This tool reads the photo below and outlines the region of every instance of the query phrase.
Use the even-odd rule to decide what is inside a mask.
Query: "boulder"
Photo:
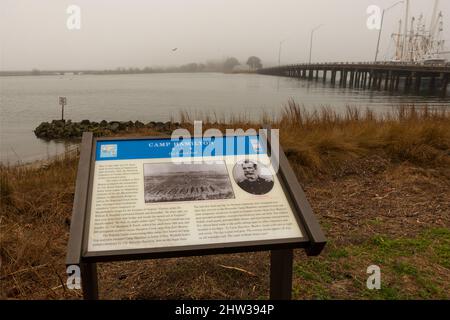
[[[53,120],[52,123],[53,126],[60,127],[64,127],[65,124],[65,120]]]
[[[113,132],[117,132],[119,129],[121,125],[122,124],[116,121],[112,121],[114,122],[110,122],[108,128],[110,130]]]
[[[80,122],[73,122],[70,120],[65,121],[63,120],[54,120],[50,122],[43,122],[33,131],[38,138],[51,139],[68,139],[81,137],[83,132],[88,131],[93,132],[95,136],[103,136],[122,131],[127,131],[134,128],[138,129],[146,127],[162,133],[170,133],[175,128],[179,127],[180,123],[164,122],[156,122],[152,121],[146,124],[138,120],[134,122],[132,121],[114,121],[108,122],[105,120],[98,122],[87,120],[83,120]]]
[[[145,127],[144,123],[143,123],[139,121],[135,121],[134,126],[137,128],[141,128]]]

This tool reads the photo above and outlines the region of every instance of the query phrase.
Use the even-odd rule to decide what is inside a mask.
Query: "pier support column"
[[[420,91],[421,85],[421,75],[417,73],[416,75],[415,84],[415,91],[418,92]]]
[[[392,72],[388,72],[390,73],[389,79],[390,77],[389,90],[392,92],[394,90],[395,84],[395,76]]]
[[[434,76],[432,76],[429,83],[429,91],[432,92],[435,90],[436,84],[436,80]]]
[[[398,74],[396,75],[395,86],[395,91],[398,91],[399,87],[400,78],[400,74]]]
[[[355,74],[353,70],[350,72],[350,74],[349,87],[353,87],[354,83],[354,80]]]
[[[368,89],[371,89],[372,87],[373,73],[371,70],[369,73],[368,85]]]
[[[385,76],[384,89],[384,90],[388,90],[388,89],[389,82],[390,76],[388,71]]]
[[[327,71],[325,68],[323,71],[323,83],[327,82],[326,81],[327,75]]]
[[[445,75],[442,82],[441,95],[442,97],[446,97],[447,92],[447,88],[449,81],[449,75]]]
[[[413,74],[410,73],[405,77],[404,92],[408,92],[411,84],[412,82],[412,80]]]

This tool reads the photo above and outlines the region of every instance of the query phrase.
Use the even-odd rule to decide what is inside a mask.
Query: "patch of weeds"
[[[381,286],[380,290],[376,290],[376,291],[378,298],[385,300],[396,300],[403,299],[404,297],[398,289],[394,287],[382,286]]]
[[[378,235],[372,238],[370,242],[365,245],[369,252],[372,249],[376,249],[378,255],[401,256],[410,256],[422,251],[426,249],[431,243],[431,241],[425,237],[411,238],[405,238],[391,239],[385,236]]]
[[[349,252],[345,249],[347,248],[339,248],[341,249],[337,249],[330,251],[330,252],[328,256],[335,259],[344,258],[349,256]]]
[[[369,225],[378,226],[382,224],[382,219],[378,218],[380,217],[375,217],[377,218],[369,220],[367,222]]]
[[[295,274],[299,276],[303,279],[306,280],[313,280],[315,279],[315,275],[312,273],[308,271],[304,270],[303,266],[299,266],[297,265],[294,269]]]
[[[331,299],[331,297],[328,292],[329,291],[320,284],[318,284],[313,286],[313,290],[314,294],[313,297],[314,299],[323,300],[327,300]]]
[[[416,267],[405,262],[397,262],[396,264],[395,262],[392,268],[397,274],[402,275],[408,275],[417,277],[419,273]]]
[[[328,231],[331,229],[332,225],[330,222],[326,221],[321,221],[321,225],[323,229],[323,230]]]
[[[304,262],[306,263],[296,264],[294,268],[296,274],[301,277],[305,280],[309,280],[314,281],[331,283],[333,281],[333,277],[331,276],[329,268],[329,264],[323,259],[313,258],[308,259]]]
[[[433,260],[438,263],[447,268],[450,268],[450,230],[445,228],[436,228],[438,229],[433,229],[426,231],[425,235],[431,238],[437,242],[433,247],[435,255]]]
[[[343,265],[342,265],[345,270],[347,270],[351,269],[351,265],[347,262],[344,262]]]
[[[333,277],[333,281],[339,281],[339,276],[331,273],[331,270],[363,270],[372,263],[380,266],[382,279],[380,290],[367,290],[366,285],[366,276],[354,276],[350,286],[355,298],[382,299],[430,299],[449,298],[446,290],[448,283],[439,282],[435,277],[433,270],[438,265],[448,268],[450,259],[450,230],[441,228],[439,229],[430,229],[422,232],[413,238],[392,238],[388,236],[378,235],[359,245],[350,245],[343,248],[331,247],[328,254],[329,267],[328,274]],[[421,265],[428,266],[422,271]],[[348,259],[339,259],[342,257],[352,257]],[[331,268],[331,263],[337,264]],[[327,263],[322,261],[322,265]]]
[[[428,299],[433,298],[437,296],[442,296],[443,291],[442,290],[430,277],[423,277],[419,276],[417,279],[417,283],[419,284],[421,288],[419,291],[420,296]]]

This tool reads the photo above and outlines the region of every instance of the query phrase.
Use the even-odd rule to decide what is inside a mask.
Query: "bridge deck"
[[[429,80],[427,88],[429,92],[433,93],[439,91],[442,96],[446,96],[448,84],[450,76],[450,64],[443,65],[433,64],[428,65],[405,63],[386,63],[380,62],[376,63],[364,62],[353,63],[343,62],[330,63],[294,64],[261,69],[257,71],[260,74],[302,78],[310,80],[319,80],[319,71],[324,82],[328,80],[334,85],[339,73],[339,85],[343,87],[352,87],[366,89],[400,91],[400,82],[402,83],[403,89],[406,92],[413,90],[420,91],[424,84],[423,79],[428,78]],[[330,77],[326,77],[328,72],[330,72]]]

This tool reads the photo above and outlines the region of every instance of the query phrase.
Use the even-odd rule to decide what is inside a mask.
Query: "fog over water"
[[[314,35],[313,61],[373,61],[378,34],[378,30],[369,30],[366,25],[369,15],[366,11],[369,5],[377,5],[381,8],[387,8],[397,1],[391,0],[186,0],[119,1],[115,0],[57,0],[1,0],[0,7],[1,70],[62,69],[113,69],[120,67],[170,66],[234,56],[244,63],[251,54],[260,57],[265,65],[278,64],[279,43],[283,40],[281,58],[283,64],[308,61],[310,33],[311,29],[319,25],[324,24]],[[398,20],[403,17],[403,5],[399,4],[386,12],[379,57],[389,59],[394,52],[393,41],[390,35],[398,30]],[[411,15],[418,16],[423,13],[428,25],[432,16],[433,0],[411,0]],[[80,7],[81,29],[69,30],[66,25],[69,15],[65,11],[71,4]],[[439,7],[444,16],[444,37],[450,45],[450,0],[441,0]]]
[[[394,4],[394,0],[179,0],[126,1],[112,0],[0,0],[0,71],[39,70],[100,70],[121,68],[168,67],[192,63],[220,62],[229,57],[236,57],[244,67],[249,56],[259,56],[264,66],[308,61],[311,29],[323,25],[315,31],[311,60],[315,62],[350,61],[370,61],[374,59],[378,31],[367,28],[367,8],[373,4],[385,9]],[[0,77],[0,140],[1,163],[26,162],[51,156],[64,150],[66,144],[61,142],[46,142],[35,137],[33,131],[40,122],[61,118],[58,96],[67,96],[66,118],[74,120],[165,121],[178,116],[180,111],[187,111],[193,114],[217,114],[225,117],[239,115],[258,120],[264,112],[278,114],[291,97],[310,110],[320,106],[329,106],[339,111],[347,105],[370,107],[379,112],[389,110],[393,104],[412,103],[418,105],[449,106],[449,99],[440,99],[434,96],[406,95],[332,87],[327,83],[249,74],[193,73],[175,74],[76,75],[26,76]],[[398,20],[403,18],[404,5],[400,4],[386,11],[379,55],[380,60],[389,60],[394,52],[392,33],[398,31]],[[428,26],[432,14],[433,2],[428,0],[410,0],[411,8],[410,17],[423,13]],[[439,8],[444,17],[444,37],[450,44],[450,0],[441,0]],[[80,28],[70,30],[67,25],[73,13],[66,10],[73,5],[80,9]]]
[[[405,95],[374,91],[334,87],[321,81],[311,82],[305,80],[249,74],[193,73],[189,74],[145,74],[123,75],[80,75],[0,77],[0,86],[2,90],[1,108],[0,149],[2,162],[30,161],[47,157],[64,150],[64,143],[46,142],[36,138],[32,131],[43,121],[61,118],[61,109],[58,103],[58,95],[66,96],[68,104],[65,108],[65,117],[74,121],[88,119],[93,121],[110,120],[129,121],[168,121],[172,118],[177,119],[181,111],[186,111],[200,119],[204,115],[216,113],[219,118],[240,115],[250,119],[259,120],[263,112],[278,115],[290,97],[310,110],[323,106],[329,106],[339,111],[344,110],[346,105],[362,107],[369,107],[378,112],[391,111],[393,105],[414,103],[418,106],[426,104],[432,106],[450,106],[450,98],[442,99],[431,96]]]

